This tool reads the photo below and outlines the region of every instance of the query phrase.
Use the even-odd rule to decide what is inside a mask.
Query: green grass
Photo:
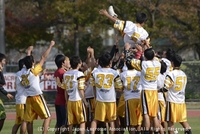
[[[1,132],[3,134],[11,134],[12,128],[15,122],[15,120],[5,120],[5,123],[3,128]],[[42,127],[43,121],[44,120],[39,119],[37,120],[35,120],[33,124],[33,133],[35,134],[39,134],[43,132],[39,131],[40,127]],[[53,130],[55,125],[56,120],[55,122],[55,120],[51,120],[51,123],[49,129],[49,133],[47,134],[54,134]],[[19,129],[18,132],[19,134]]]
[[[199,123],[200,125],[200,119],[199,117],[197,118],[188,118],[188,122],[192,128],[192,133],[195,134],[199,134],[200,132]],[[1,132],[1,133],[6,134],[7,134],[11,133],[12,129],[12,127],[14,124],[14,120],[6,120],[3,128]],[[43,122],[43,120],[39,119],[40,120],[35,120],[34,123],[34,132],[32,133],[37,134],[42,132],[37,130],[40,128],[38,127],[41,127]],[[52,120],[49,128],[49,133],[47,134],[54,134],[53,130],[55,125],[55,120]],[[183,130],[182,132],[181,129],[182,131],[182,126],[178,123],[176,123],[175,126],[179,131],[179,134],[184,134]],[[124,133],[127,134],[128,134],[128,132]]]
[[[188,122],[192,129],[192,133],[195,134],[200,134],[200,127],[199,126],[200,122],[200,118],[198,117],[191,117],[193,118],[188,118]],[[183,129],[182,131],[182,126],[178,123],[176,123],[175,126],[176,129],[177,127],[180,131],[179,132],[179,134],[184,134]]]

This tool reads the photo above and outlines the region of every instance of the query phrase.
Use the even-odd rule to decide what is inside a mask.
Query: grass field
[[[188,118],[188,122],[192,128],[192,133],[195,134],[200,134],[200,126],[199,128],[200,123],[200,119],[199,117],[197,118],[191,117],[193,118]],[[6,120],[3,128],[1,132],[3,134],[11,134],[12,127],[14,123],[14,120]],[[38,119],[40,120],[35,120],[34,123],[34,134],[40,134],[41,132],[40,130],[39,132],[41,125],[42,127],[43,120],[42,120]],[[54,134],[53,130],[55,125],[55,121],[54,118],[51,122],[49,129],[49,134]],[[179,134],[184,134],[183,129],[182,131],[182,127],[181,125],[177,123],[176,125],[175,123],[175,128],[176,126],[177,130],[179,130]],[[128,134],[128,132],[124,133],[127,134]]]

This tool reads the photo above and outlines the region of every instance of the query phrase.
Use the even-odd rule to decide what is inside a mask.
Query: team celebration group
[[[183,126],[184,134],[192,134],[191,128],[187,122],[187,113],[185,101],[185,90],[187,82],[187,76],[180,68],[183,59],[172,49],[167,49],[161,54],[156,53],[150,45],[150,40],[148,32],[143,27],[147,19],[146,13],[136,13],[136,22],[120,20],[111,5],[108,10],[102,9],[98,13],[111,20],[114,24],[114,28],[120,32],[124,40],[124,44],[123,51],[119,50],[118,41],[117,37],[110,52],[105,52],[98,57],[94,57],[94,48],[88,47],[86,51],[87,55],[86,60],[81,60],[80,56],[74,56],[68,57],[62,54],[56,55],[55,62],[57,69],[53,75],[57,85],[57,90],[55,102],[56,121],[55,128],[55,134],[74,133],[74,130],[82,134],[89,133],[105,133],[109,132],[110,134],[127,132],[133,134],[167,134],[165,133],[173,134],[177,132],[174,128],[174,123],[178,122]],[[32,54],[33,47],[31,45],[27,50],[27,56],[19,60],[19,70],[16,74],[16,93],[15,97],[16,103],[16,118],[15,123],[12,129],[12,134],[16,134],[19,128],[20,133],[25,134],[26,132],[30,134],[37,133],[33,131],[33,121],[39,117],[44,120],[42,128],[42,133],[48,133],[48,129],[50,125],[51,118],[51,114],[44,98],[39,82],[50,79],[42,67],[52,48],[56,44],[52,40],[50,45],[42,55],[40,61],[36,63]],[[3,87],[5,83],[2,71],[3,67],[6,62],[6,56],[0,53],[0,91],[11,100],[13,96],[5,91]],[[5,110],[2,101],[0,101],[0,130],[2,129],[6,116]],[[39,77],[43,74],[44,78]]]

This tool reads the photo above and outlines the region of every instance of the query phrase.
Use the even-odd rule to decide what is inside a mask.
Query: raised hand
[[[99,14],[105,15],[108,14],[107,10],[103,9],[102,8],[99,12]]]
[[[13,99],[13,96],[12,95],[8,93],[7,96],[8,99]]]
[[[52,40],[50,43],[50,45],[52,48],[55,44],[55,41]]]

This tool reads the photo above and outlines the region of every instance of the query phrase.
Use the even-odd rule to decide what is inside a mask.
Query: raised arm
[[[105,16],[113,22],[114,22],[115,24],[116,20],[120,20],[116,17],[114,17],[110,15],[107,11],[108,10],[102,9],[99,11],[99,15],[100,14]]]
[[[92,70],[95,66],[96,60],[94,56],[94,49],[90,47],[88,47],[87,50],[88,56],[86,60],[86,64],[88,65],[88,68],[89,66]]]
[[[33,46],[29,46],[27,50],[27,56],[30,56],[33,49]]]
[[[44,63],[52,48],[55,44],[54,40],[53,42],[52,40],[48,48],[43,54],[40,61],[39,62],[39,63],[42,67]]]

